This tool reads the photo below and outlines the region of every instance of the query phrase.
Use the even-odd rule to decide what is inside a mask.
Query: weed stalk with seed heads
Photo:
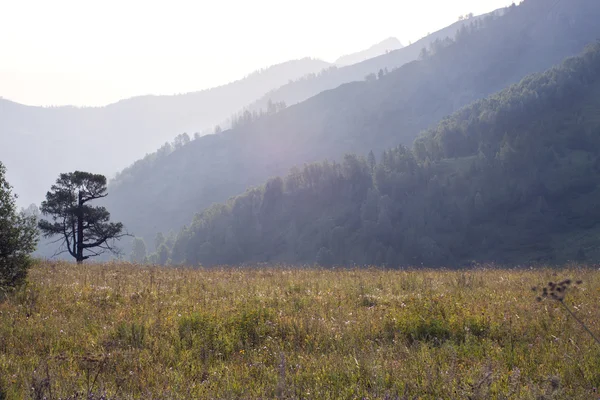
[[[573,282],[570,278],[557,283],[550,281],[547,286],[543,288],[541,296],[536,297],[538,301],[542,301],[545,298],[549,298],[552,300],[559,302],[572,318],[576,320],[594,340],[600,346],[600,340],[587,326],[582,320],[578,318],[575,314],[567,305],[564,300],[567,292]],[[581,285],[583,282],[579,279],[574,285]],[[533,287],[532,290],[537,291],[537,287]]]

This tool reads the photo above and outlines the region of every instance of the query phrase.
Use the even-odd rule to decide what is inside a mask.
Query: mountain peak
[[[354,64],[386,53],[387,52],[403,48],[404,47],[398,39],[394,37],[390,37],[386,39],[368,48],[368,49],[340,57],[335,62],[336,65],[343,66]]]

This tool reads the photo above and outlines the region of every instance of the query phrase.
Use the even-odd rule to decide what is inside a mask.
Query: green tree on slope
[[[0,290],[4,290],[11,287],[14,287],[24,282],[26,277],[27,271],[31,264],[30,253],[34,251],[37,243],[37,234],[35,217],[27,216],[23,213],[17,213],[16,209],[15,200],[16,196],[12,194],[11,187],[5,178],[5,168],[0,161]]]

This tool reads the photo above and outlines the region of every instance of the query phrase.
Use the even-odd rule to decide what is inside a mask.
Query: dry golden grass
[[[594,268],[537,269],[533,270],[477,269],[462,271],[351,269],[339,270],[276,268],[169,269],[123,264],[74,265],[65,263],[41,263],[31,271],[28,286],[0,303],[0,398],[66,398],[77,393],[104,395],[112,399],[269,398],[345,399],[362,398],[438,399],[479,398],[541,399],[598,398],[595,389],[600,383],[600,349],[589,335],[566,312],[556,300],[537,301],[532,288],[565,278],[580,279],[584,282],[569,289],[565,301],[593,332],[600,333],[600,273]]]

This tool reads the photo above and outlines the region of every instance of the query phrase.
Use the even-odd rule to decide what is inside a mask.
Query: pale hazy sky
[[[339,56],[363,49],[390,36],[398,37],[405,45],[456,21],[458,16],[469,13],[480,14],[511,4],[512,0],[364,0],[164,0],[0,0],[0,97],[31,105],[102,105],[135,95],[183,93],[221,84],[240,78],[256,69],[284,61],[308,56],[333,61]]]

